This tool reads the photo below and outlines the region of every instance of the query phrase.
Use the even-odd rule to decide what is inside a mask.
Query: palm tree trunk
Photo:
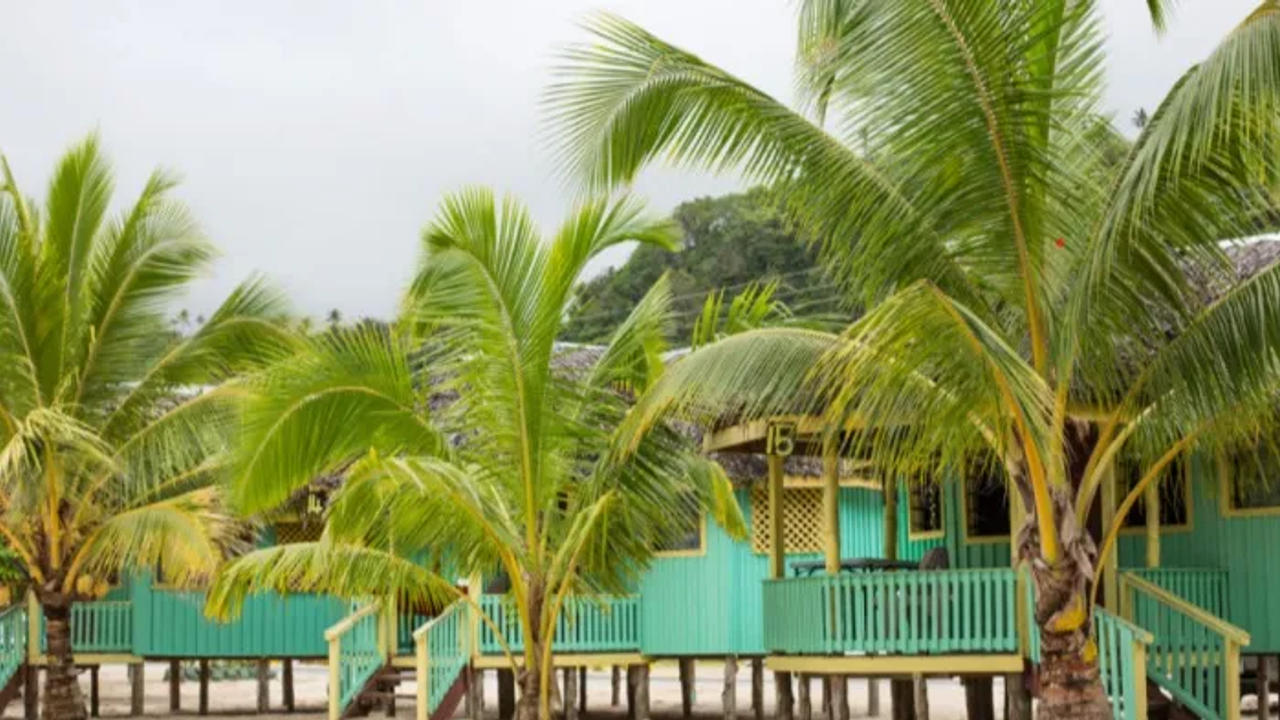
[[[42,715],[43,720],[83,720],[88,717],[83,696],[79,686],[71,648],[70,609],[70,599],[65,593],[55,592],[41,592],[40,599],[46,622],[47,654],[48,658]]]
[[[1089,651],[1089,619],[1080,614],[1078,608],[1087,607],[1088,598],[1080,591],[1062,587],[1062,583],[1053,579],[1053,572],[1033,573],[1037,591],[1036,617],[1041,637],[1040,693],[1037,720],[1079,719],[1104,720],[1112,717],[1109,702],[1102,687],[1096,651]]]

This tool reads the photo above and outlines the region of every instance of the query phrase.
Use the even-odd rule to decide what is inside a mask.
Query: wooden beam
[[[792,689],[791,672],[784,670],[777,670],[775,674],[776,692],[776,717],[780,720],[793,720],[794,702]]]
[[[39,667],[33,664],[28,664],[24,669],[23,703],[25,720],[37,720],[39,716],[39,684],[38,679]]]
[[[850,720],[850,711],[847,694],[848,690],[848,678],[842,675],[830,677],[830,690],[828,720]]]
[[[695,668],[694,658],[680,657],[677,662],[679,684],[680,688],[682,716],[687,720],[692,717],[694,698]]]
[[[141,716],[144,712],[145,666],[142,662],[129,664],[129,676],[131,684],[131,714],[134,716]]]
[[[90,717],[100,717],[99,671],[100,666],[94,665],[90,667]]]
[[[580,714],[586,715],[588,698],[587,685],[588,668],[585,665],[579,668],[579,696],[578,701]],[[480,709],[483,710],[483,696],[482,691],[478,698],[480,702]],[[483,715],[477,714],[477,720]]]
[[[824,435],[823,447],[823,540],[825,568],[828,575],[837,575],[840,571],[841,552],[840,547],[839,506],[839,475],[838,436],[834,432]]]
[[[282,662],[282,699],[286,712],[295,712],[295,700],[293,676],[293,658],[284,658]]]
[[[620,695],[621,675],[619,666],[615,664],[611,666],[611,706],[615,707],[619,705],[621,699]]]
[[[724,720],[736,720],[737,716],[736,695],[736,681],[738,668],[737,657],[733,655],[726,656],[724,671],[724,684],[722,692],[722,703]]]
[[[1104,470],[1101,482],[1101,510],[1103,533],[1109,532],[1116,520],[1116,510],[1118,502],[1114,462],[1111,462]],[[1119,613],[1118,598],[1118,563],[1117,552],[1109,554],[1102,569],[1103,591],[1103,606],[1114,613]]]
[[[764,716],[764,667],[762,658],[756,657],[751,659],[751,681],[752,685],[751,694],[751,702],[754,720],[763,720]]]
[[[269,660],[260,658],[256,662],[257,696],[257,711],[260,713],[266,713],[269,709]]]
[[[514,671],[509,667],[497,669],[498,701],[498,720],[511,720],[515,713],[515,684]]]
[[[563,681],[564,687],[563,698],[564,720],[578,720],[578,706],[577,702],[579,674],[577,668],[563,668]]]
[[[180,710],[180,689],[182,668],[181,667],[181,661],[175,659],[169,661],[169,708],[172,713]]]
[[[811,684],[812,676],[806,673],[801,673],[798,677],[799,682],[797,696],[798,712],[797,716],[799,720],[813,720],[811,693]]]
[[[203,658],[198,661],[199,675],[199,688],[198,711],[199,715],[207,715],[209,711],[209,691],[210,669],[210,662],[208,658]],[[336,692],[329,693],[336,696]],[[338,687],[334,685],[330,687]]]
[[[897,483],[895,477],[890,476],[883,479],[883,505],[884,509],[883,526],[884,535],[883,542],[883,550],[884,558],[888,560],[896,560],[898,556],[898,515],[897,506],[898,496]]]
[[[782,510],[783,498],[783,457],[779,455],[767,455],[769,520],[771,534],[770,541],[770,578],[779,579],[785,577],[785,555],[783,514]]]
[[[1158,568],[1160,564],[1160,545],[1159,522],[1160,514],[1159,491],[1159,481],[1149,484],[1144,491],[1144,501],[1146,516],[1146,567],[1151,568]]]
[[[625,666],[647,663],[648,659],[639,652],[604,652],[600,653],[554,653],[552,657],[552,667],[560,668],[567,667],[597,667],[615,664]],[[473,659],[475,668],[494,669],[511,668],[511,663],[504,655],[482,655]],[[523,666],[523,656],[518,654],[515,658],[517,666]],[[398,658],[396,664],[400,663]]]
[[[958,674],[1005,674],[1023,671],[1023,658],[1018,654],[964,654],[903,656],[889,655],[855,656],[797,655],[768,656],[764,662],[769,669],[794,673],[855,675],[872,677],[923,675],[954,676]]]

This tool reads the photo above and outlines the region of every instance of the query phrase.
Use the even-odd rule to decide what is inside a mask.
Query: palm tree
[[[543,242],[522,205],[476,188],[447,197],[423,236],[422,260],[394,327],[372,322],[315,336],[306,350],[263,378],[246,412],[245,441],[233,489],[243,511],[256,512],[273,507],[318,475],[342,470],[346,480],[332,502],[322,540],[255,551],[227,565],[210,595],[212,612],[234,612],[246,593],[259,588],[326,590],[346,596],[394,596],[414,607],[460,597],[452,585],[458,576],[505,574],[524,637],[520,718],[549,718],[550,656],[558,614],[567,596],[627,592],[653,551],[708,508],[727,528],[740,533],[743,523],[727,479],[718,466],[689,451],[685,437],[661,425],[639,436],[624,460],[612,445],[631,391],[645,388],[660,371],[671,302],[665,279],[653,288],[600,350],[555,345],[576,281],[592,258],[619,242],[637,241],[671,247],[674,235],[668,221],[650,219],[633,200],[585,202],[572,213],[553,237]]]
[[[775,187],[851,303],[870,310],[838,335],[783,329],[750,331],[712,344],[672,367],[642,401],[632,424],[642,430],[666,412],[721,407],[756,416],[801,409],[824,414],[834,428],[853,424],[882,471],[916,476],[923,468],[960,470],[975,451],[995,450],[1031,514],[1018,542],[1034,576],[1043,649],[1041,717],[1104,717],[1106,704],[1090,639],[1094,570],[1102,559],[1094,537],[1080,529],[1118,452],[1144,462],[1143,478],[1120,506],[1121,516],[1174,458],[1189,451],[1239,442],[1272,428],[1280,335],[1280,270],[1271,267],[1245,282],[1234,275],[1219,241],[1256,234],[1274,209],[1280,92],[1280,3],[1265,1],[1177,83],[1128,148],[1101,112],[1102,44],[1097,4],[1061,0],[1021,3],[945,0],[873,3],[850,0],[806,0],[800,4],[799,75],[805,107],[795,111],[747,83],[621,19],[603,15],[588,23],[596,42],[571,49],[549,96],[566,172],[595,191],[628,182],[656,158],[702,169],[735,171]],[[1210,278],[1218,299],[1207,302],[1191,276]],[[1152,0],[1153,17],[1162,23],[1164,3]],[[1110,552],[1113,526],[1100,553]]]
[[[330,328],[337,328],[342,323],[342,314],[340,310],[336,308],[332,308],[327,314],[326,318]]]
[[[184,207],[168,195],[175,183],[167,173],[153,173],[134,205],[112,220],[107,217],[113,178],[93,135],[67,152],[53,173],[44,210],[38,214],[19,189],[5,161],[0,199],[0,486],[0,534],[17,558],[47,620],[48,665],[43,713],[46,718],[85,718],[70,647],[69,608],[78,595],[129,570],[159,567],[176,583],[210,575],[236,537],[236,525],[219,511],[219,488],[235,396],[223,380],[285,354],[290,337],[265,320],[280,310],[280,296],[255,279],[236,288],[207,323],[182,338],[170,332],[165,307],[208,265],[214,251]]]

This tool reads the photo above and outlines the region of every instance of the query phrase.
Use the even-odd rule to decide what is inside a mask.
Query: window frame
[[[1235,493],[1235,466],[1229,453],[1221,452],[1217,456],[1220,491],[1220,512],[1223,517],[1230,518],[1269,517],[1280,515],[1280,505],[1276,505],[1261,507],[1239,508],[1234,505]],[[1280,449],[1276,452],[1280,456]]]
[[[1186,522],[1177,524],[1166,524],[1158,521],[1158,531],[1162,534],[1188,533],[1194,531],[1194,510],[1192,486],[1193,477],[1191,470],[1193,462],[1190,454],[1184,454],[1179,456],[1183,485],[1184,504],[1186,509]],[[1146,533],[1145,524],[1139,525],[1122,525],[1119,531],[1120,535],[1142,535]],[[1127,485],[1119,486],[1121,479],[1117,472],[1113,478],[1117,485],[1117,502],[1122,502],[1131,490]],[[1160,483],[1157,483],[1157,491]]]
[[[698,529],[698,544],[696,548],[687,548],[668,550],[654,550],[653,558],[681,558],[705,556],[707,551],[707,520],[706,513],[701,513],[699,518]]]
[[[960,502],[960,511],[962,542],[966,544],[1007,544],[1011,541],[1013,523],[1011,515],[1009,518],[1010,531],[1000,535],[976,535],[970,533],[969,510],[969,483],[972,478],[969,473],[965,473],[960,480],[961,497]],[[1013,498],[1007,478],[1004,483],[1004,488],[1006,499],[1006,507],[1011,514]]]
[[[917,541],[941,539],[945,538],[946,532],[946,501],[944,484],[931,478],[927,478],[916,481],[904,483],[906,485],[907,535],[909,541]],[[914,499],[915,491],[927,485],[932,486],[936,491],[938,506],[938,529],[917,530],[914,521],[916,516]]]

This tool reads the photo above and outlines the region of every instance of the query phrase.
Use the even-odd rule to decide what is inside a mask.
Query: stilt
[[[921,674],[917,674],[912,676],[912,685],[914,697],[915,720],[929,720],[929,715],[927,685],[927,680],[925,676]]]
[[[1004,683],[1006,698],[1006,720],[1032,720],[1032,711],[1031,697],[1021,673],[1005,675]]]
[[[738,665],[736,656],[731,655],[726,658],[724,673],[724,687],[722,693],[722,699],[723,711],[725,720],[736,720],[737,715],[736,696],[736,686]]]
[[[580,714],[585,714],[587,709],[587,684],[588,668],[585,666],[579,668],[579,683],[578,688],[579,694],[578,701]],[[479,716],[474,720],[480,720]]]
[[[37,720],[39,716],[38,666],[28,663],[25,667],[23,692],[24,714],[25,720]]]
[[[752,685],[751,700],[754,720],[763,720],[764,716],[764,683],[763,658],[756,657],[751,659],[751,681]]]
[[[480,720],[483,715],[483,696],[484,692],[483,679],[483,670],[468,666],[464,669],[466,680],[466,717],[470,720]]]
[[[611,667],[611,706],[616,707],[620,704],[621,698],[620,699],[621,674],[619,666],[615,665]]]
[[[837,675],[830,678],[830,693],[829,720],[850,720],[850,710],[848,700],[848,677],[841,675]]]
[[[579,673],[577,668],[572,667],[568,667],[563,670],[564,693],[563,694],[564,720],[578,720],[578,706],[577,702]]]
[[[209,691],[210,669],[210,661],[206,658],[199,659],[199,690],[198,713],[201,715],[207,715],[209,710]]]
[[[1257,659],[1257,672],[1256,693],[1258,701],[1258,717],[1264,720],[1270,716],[1270,688],[1274,679],[1272,672],[1271,656],[1261,654]]]
[[[258,659],[256,663],[257,681],[257,711],[260,713],[266,713],[269,709],[269,687],[268,683],[269,675],[269,661],[266,659]]]
[[[962,683],[965,690],[965,701],[968,720],[995,720],[995,715],[992,691],[992,678],[988,676],[974,676],[962,678]]]
[[[880,687],[878,678],[867,678],[867,711],[869,716],[874,717],[878,717],[880,713]]]
[[[693,659],[681,657],[677,662],[681,699],[682,717],[687,720],[691,718],[694,701],[695,668]]]
[[[790,672],[775,672],[776,690],[776,706],[775,715],[778,720],[793,720],[794,704]]]
[[[90,667],[90,717],[99,717],[100,713],[99,690],[99,665],[94,665]]]
[[[914,702],[912,680],[890,679],[891,713],[893,720],[915,720]]]
[[[636,666],[627,665],[626,668],[626,690],[627,712],[626,716],[628,720],[636,720],[637,714],[636,706],[637,694],[636,690],[637,686],[637,673]]]
[[[143,663],[131,663],[129,666],[129,675],[131,686],[131,715],[136,716],[141,716],[144,712],[144,706],[145,672]]]
[[[514,672],[510,669],[497,669],[498,698],[498,714],[499,720],[511,720],[515,712],[515,685]]]
[[[636,720],[650,720],[650,667],[647,663],[637,666],[638,681],[636,689]]]
[[[180,708],[181,661],[175,659],[169,661],[169,708],[171,712],[177,712]]]
[[[284,658],[282,662],[282,700],[286,712],[294,712],[295,708],[295,702],[293,676],[293,662],[292,658]]]
[[[799,674],[798,697],[798,720],[813,720],[811,697],[811,682],[812,676],[805,674]]]
[[[820,685],[821,695],[820,699],[821,715],[829,719],[832,717],[832,708],[830,699],[832,684],[831,675],[822,675],[820,681]]]

